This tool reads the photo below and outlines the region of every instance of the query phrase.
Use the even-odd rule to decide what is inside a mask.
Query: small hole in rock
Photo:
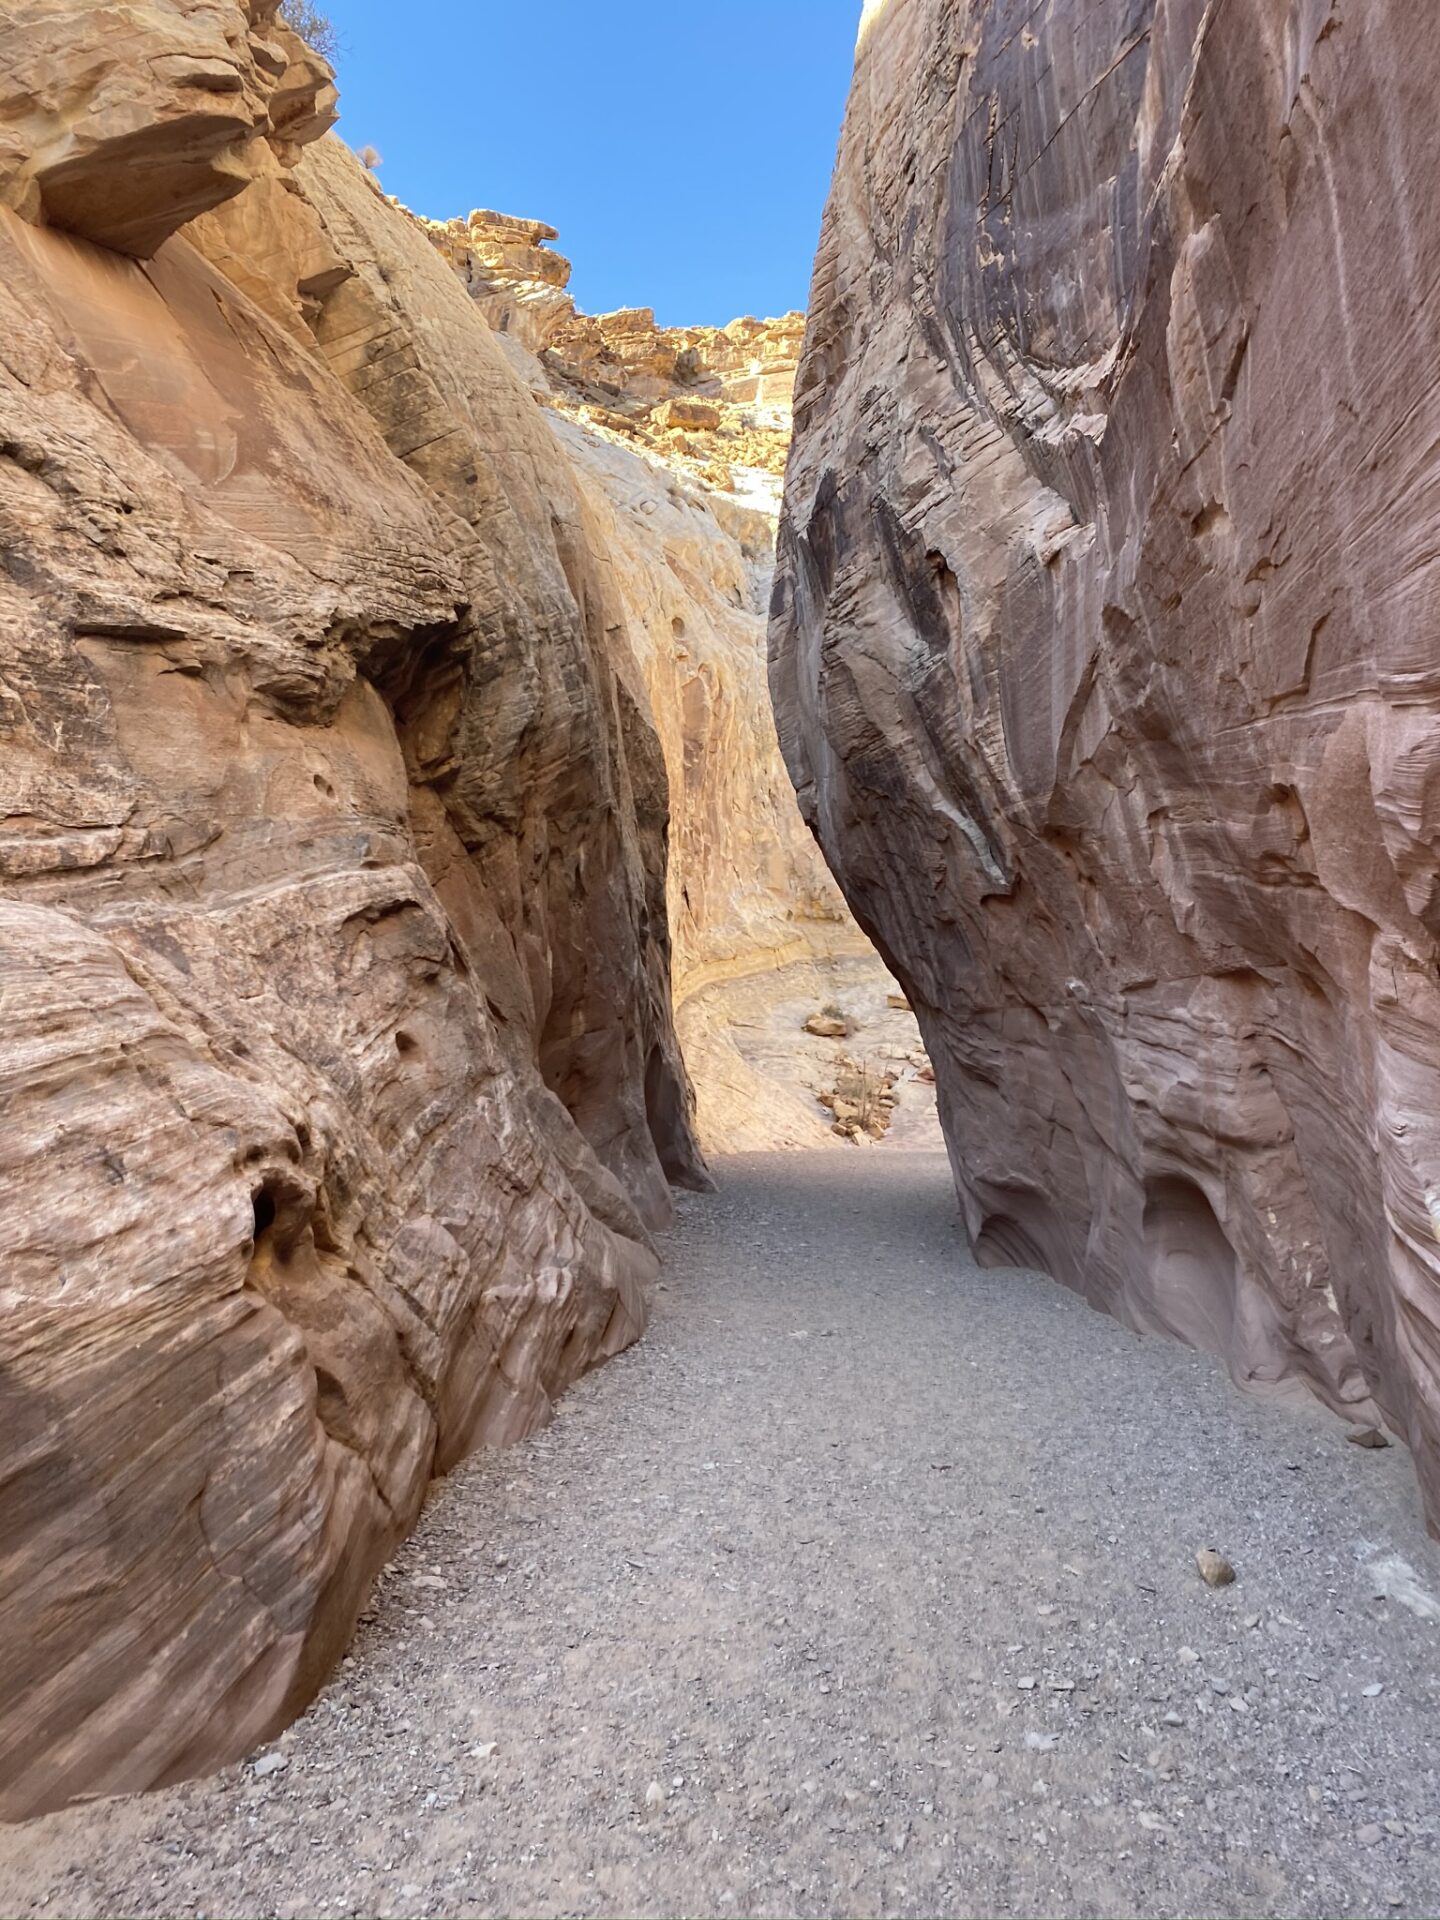
[[[396,1050],[403,1055],[415,1052],[418,1048],[418,1042],[412,1035],[403,1030],[398,1030],[394,1037]]]
[[[274,1223],[276,1216],[276,1203],[273,1195],[268,1188],[262,1188],[253,1196],[253,1238],[258,1243],[262,1236]]]

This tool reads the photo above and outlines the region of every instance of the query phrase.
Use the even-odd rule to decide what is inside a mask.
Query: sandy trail
[[[515,1450],[473,1460],[440,1488],[333,1686],[267,1759],[151,1798],[95,1804],[0,1834],[0,1912],[87,1914],[1433,1914],[1440,1910],[1440,1618],[1440,1563],[1423,1534],[1404,1451],[1363,1452],[1320,1410],[1241,1397],[1209,1359],[1123,1331],[1045,1279],[969,1265],[940,1156],[857,1152],[747,1157],[721,1164],[719,1196],[684,1199],[650,1336],[567,1398],[552,1429]],[[1240,1570],[1235,1587],[1206,1590],[1191,1557],[1205,1543],[1223,1548]]]

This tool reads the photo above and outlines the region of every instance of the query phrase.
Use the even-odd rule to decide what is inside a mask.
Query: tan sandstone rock
[[[934,1056],[964,1214],[984,1259],[1042,1266],[1127,1322],[1212,1348],[1248,1383],[1304,1379],[1335,1407],[1409,1438],[1435,1515],[1440,1509],[1440,818],[1436,568],[1440,231],[1430,187],[1440,169],[1440,46],[1425,10],[1387,0],[1360,10],[1294,0],[1227,6],[1045,0],[1022,25],[992,0],[884,0],[869,7],[813,287],[782,533],[772,672],[782,738],[800,796],[860,919],[894,961]]]
[[[662,458],[723,491],[736,484],[720,478],[726,469],[781,475],[789,443],[791,394],[803,332],[803,316],[795,312],[773,319],[738,318],[724,327],[658,327],[652,309],[638,308],[597,315],[582,314],[567,291],[571,264],[549,248],[557,230],[540,222],[479,210],[465,218],[419,223],[547,402],[650,447]]]
[[[675,398],[664,402],[652,410],[649,417],[652,424],[662,431],[681,430],[690,432],[701,431],[712,431],[722,424],[723,416],[719,407],[700,401]]]
[[[542,417],[562,448],[585,504],[589,544],[622,617],[663,754],[670,809],[667,900],[678,1023],[695,1087],[697,1129],[707,1152],[826,1139],[805,1086],[757,1072],[733,1043],[730,1003],[717,990],[752,975],[774,975],[777,995],[787,992],[779,973],[826,956],[868,952],[800,815],[778,749],[766,683],[765,626],[772,585],[778,472],[788,443],[789,407],[777,396],[766,413],[723,397],[732,362],[742,355],[772,370],[796,354],[799,324],[742,320],[724,329],[659,330],[644,310],[575,320],[573,327],[545,332],[551,346],[532,352],[535,335],[516,325],[496,337],[544,407]],[[419,223],[483,313],[498,324],[564,278],[548,268],[550,228],[479,212],[465,222]],[[592,345],[611,373],[628,353],[631,370],[604,408],[594,403]],[[715,397],[695,398],[698,379]]]
[[[25,216],[144,259],[188,220],[238,194],[258,172],[270,137],[289,153],[333,123],[335,96],[329,70],[275,15],[275,0],[110,0],[10,0],[0,24],[0,200]]]

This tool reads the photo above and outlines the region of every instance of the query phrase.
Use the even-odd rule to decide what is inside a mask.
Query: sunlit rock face
[[[147,258],[186,221],[240,193],[263,164],[267,139],[289,152],[333,123],[335,95],[329,70],[277,17],[273,0],[10,0],[0,21],[0,202],[35,220],[132,255]]]
[[[712,1005],[702,990],[751,975],[769,975],[777,1003],[794,994],[777,970],[831,955],[868,952],[800,815],[779,752],[766,684],[765,624],[772,579],[779,482],[789,438],[789,398],[802,326],[798,315],[712,327],[658,328],[649,309],[588,317],[564,290],[570,264],[548,246],[556,231],[540,222],[477,211],[464,220],[420,223],[534,393],[584,502],[588,541],[621,614],[638,697],[655,722],[670,799],[667,899],[675,998],[696,1094],[699,1131],[707,1149],[829,1140],[829,1115],[797,1085],[788,1097],[803,1113],[778,1113],[774,1089],[762,1092],[729,1041],[727,1008]]]
[[[1386,0],[1358,11],[1315,0],[1209,7],[1200,0],[1052,0],[1025,8],[976,0],[895,0],[869,11],[813,283],[770,636],[780,737],[801,798],[857,913],[905,980],[933,1052],[964,1215],[985,1258],[1041,1266],[1128,1322],[1219,1351],[1242,1381],[1304,1380],[1335,1407],[1386,1418],[1411,1442],[1432,1503],[1440,1500],[1440,908],[1440,691],[1435,554],[1440,538],[1437,165],[1440,45],[1423,10]]]
[[[7,1573],[0,1592],[0,1815],[164,1780],[240,1755],[304,1705],[343,1646],[372,1574],[414,1518],[430,1477],[474,1446],[532,1430],[571,1380],[638,1334],[671,1177],[703,1181],[670,1014],[664,759],[584,502],[534,400],[436,249],[333,139],[298,152],[328,121],[329,76],[255,4],[96,6],[12,6],[0,21],[4,195],[0,213],[0,1516]],[[114,109],[115,165],[101,164],[119,69],[150,79]],[[229,199],[229,152],[245,155],[246,191]],[[58,117],[85,99],[96,104],[70,140]]]

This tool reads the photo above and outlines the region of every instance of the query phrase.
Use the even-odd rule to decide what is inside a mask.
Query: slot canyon
[[[336,130],[346,71],[325,18],[296,0],[0,0],[0,1914],[1436,1914],[1440,1904],[1440,217],[1439,40],[1409,0],[856,0],[823,29],[856,53],[805,311],[674,326],[657,306],[587,312],[560,231],[530,211],[411,207]]]

